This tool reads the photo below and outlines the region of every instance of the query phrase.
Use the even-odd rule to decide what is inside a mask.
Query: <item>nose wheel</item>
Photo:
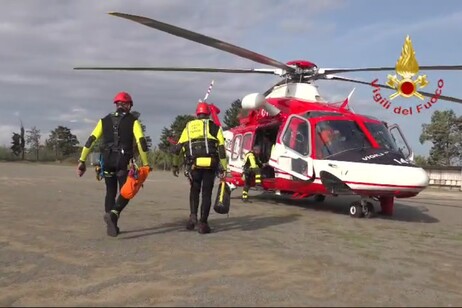
[[[350,207],[349,213],[351,217],[358,218],[369,218],[373,216],[375,212],[375,209],[372,203],[367,201],[368,200],[363,200],[359,201],[356,201],[351,204]]]

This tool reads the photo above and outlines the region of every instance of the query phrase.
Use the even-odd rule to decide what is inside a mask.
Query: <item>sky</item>
[[[43,142],[53,129],[60,125],[69,127],[83,145],[99,119],[115,109],[112,100],[118,91],[128,91],[134,99],[134,110],[141,112],[141,118],[154,142],[158,143],[162,127],[169,126],[177,114],[193,114],[197,101],[204,96],[211,81],[215,81],[209,100],[222,110],[220,118],[233,101],[251,92],[263,92],[280,80],[278,76],[242,74],[166,72],[75,71],[73,66],[191,66],[241,68],[269,68],[264,65],[107,14],[112,11],[141,15],[195,31],[251,50],[282,62],[300,59],[311,61],[323,68],[341,67],[394,66],[400,55],[406,35],[410,35],[419,65],[462,65],[460,54],[462,30],[462,2],[456,0],[438,1],[422,1],[310,0],[240,0],[226,1],[198,0],[151,0],[147,1],[127,0],[96,1],[92,0],[45,0],[37,1],[15,0],[3,0],[0,15],[0,145],[9,145],[13,131],[18,132],[21,120],[27,130],[34,126],[41,130]],[[335,101],[343,100],[356,87],[350,103],[356,112],[373,116],[400,125],[415,154],[427,155],[431,144],[420,145],[421,124],[430,122],[432,111],[452,109],[458,115],[462,115],[462,104],[439,100],[431,109],[409,116],[397,115],[373,102],[372,87],[337,81],[318,81],[319,91],[324,98]],[[462,98],[462,71],[424,71],[430,82],[425,91],[434,92],[438,79],[444,79],[443,94]],[[385,84],[388,72],[341,74],[346,77],[359,78],[369,82],[377,78]],[[397,98],[392,102],[397,105],[414,106],[427,100]],[[393,93],[388,90],[381,90],[384,97]]]

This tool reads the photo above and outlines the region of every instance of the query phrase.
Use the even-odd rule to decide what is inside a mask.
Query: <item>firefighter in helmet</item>
[[[216,175],[218,174],[221,179],[226,178],[227,163],[225,149],[225,143],[222,128],[209,119],[211,112],[207,103],[203,102],[199,102],[196,109],[196,114],[197,118],[187,123],[183,131],[177,144],[173,149],[174,156],[173,167],[173,172],[174,176],[178,176],[179,172],[179,156],[183,154],[191,185],[190,190],[190,217],[185,228],[189,230],[193,230],[198,222],[197,217],[199,206],[200,193],[202,189],[202,198],[198,228],[198,232],[202,234],[212,232],[208,223],[208,217],[210,212],[212,200],[212,192]]]
[[[339,136],[338,132],[335,132],[334,129],[327,124],[320,122],[317,126],[317,146],[316,144],[317,150],[317,157],[321,159],[337,153],[344,149],[340,143]]]
[[[247,202],[248,200],[248,192],[251,186],[253,178],[255,180],[255,184],[260,186],[261,182],[261,169],[263,165],[260,160],[260,156],[261,148],[259,145],[254,145],[251,151],[250,151],[245,155],[244,159],[243,172],[245,183],[242,194],[242,201]]]
[[[78,163],[77,174],[82,177],[86,170],[86,158],[91,151],[96,141],[102,137],[102,143],[100,148],[102,161],[102,167],[106,186],[105,207],[105,214],[104,219],[107,224],[107,234],[114,237],[118,235],[120,231],[117,224],[121,212],[130,201],[119,195],[116,201],[117,193],[126,181],[128,174],[128,166],[131,160],[134,156],[134,143],[136,143],[143,166],[148,166],[148,161],[147,157],[148,147],[147,142],[144,136],[141,125],[136,116],[130,112],[133,105],[133,101],[130,95],[124,91],[116,94],[113,101],[116,107],[116,111],[99,120],[84,146]]]

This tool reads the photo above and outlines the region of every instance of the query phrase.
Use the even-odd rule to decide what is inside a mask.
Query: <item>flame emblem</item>
[[[388,85],[397,91],[390,96],[391,100],[400,95],[407,98],[415,96],[423,100],[424,98],[421,94],[417,92],[417,87],[422,88],[427,87],[428,83],[425,75],[419,76],[414,80],[411,78],[418,73],[419,69],[418,63],[416,59],[415,54],[409,34],[405,40],[401,55],[396,64],[396,71],[403,79],[399,79],[396,75],[388,75],[387,85]]]

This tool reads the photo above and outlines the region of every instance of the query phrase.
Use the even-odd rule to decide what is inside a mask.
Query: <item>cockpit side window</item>
[[[371,148],[372,146],[363,132],[355,122],[350,120],[327,120],[316,123],[316,156],[321,159],[325,158],[354,149]]]
[[[399,152],[399,149],[396,143],[393,139],[391,134],[390,134],[389,130],[385,125],[384,123],[365,122],[366,127],[370,131],[372,135],[379,145],[381,147],[388,150]]]

